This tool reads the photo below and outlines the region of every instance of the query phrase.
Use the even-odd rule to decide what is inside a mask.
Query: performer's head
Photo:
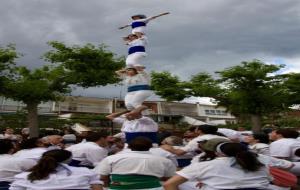
[[[138,15],[134,15],[131,17],[132,19],[133,20],[143,19],[147,18],[146,15],[140,14],[136,14]]]
[[[138,72],[136,68],[132,67],[127,67],[126,70],[126,75],[129,76],[133,76],[137,74],[138,74]]]

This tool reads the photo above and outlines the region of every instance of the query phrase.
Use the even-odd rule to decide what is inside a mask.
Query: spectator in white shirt
[[[221,137],[223,136],[216,135],[217,133],[218,128],[216,126],[208,125],[199,125],[201,126],[196,126],[196,132],[200,135],[188,142],[188,144],[181,148],[176,149],[171,146],[167,145],[160,146],[164,149],[171,152],[172,153],[178,155],[178,156],[183,155],[190,152],[191,153],[193,153],[199,151],[198,142],[199,141],[207,140],[215,138],[221,138],[228,139],[225,137]]]
[[[57,149],[45,152],[42,157],[37,164],[30,171],[19,174],[15,176],[15,181],[11,185],[10,190],[58,190],[73,189],[90,190],[88,189],[97,190],[102,190],[102,183],[97,175],[97,174],[86,168],[72,167],[66,164],[71,160],[72,154],[71,152],[64,150]]]
[[[108,135],[106,132],[91,132],[86,138],[86,142],[84,142],[70,146],[65,150],[71,151],[73,155],[73,159],[71,163],[69,164],[72,166],[83,166],[87,167],[92,168],[95,166],[103,159],[108,155],[108,152],[106,148],[107,146],[107,141],[106,139]]]
[[[254,133],[254,134],[246,136],[245,137],[244,142],[248,143],[249,146],[248,147],[251,151],[258,154],[269,155],[270,155],[269,148],[269,138],[267,134],[261,133]]]
[[[177,189],[179,185],[189,180],[200,181],[201,183],[201,190],[238,189],[251,189],[255,190],[263,189],[267,189],[270,179],[269,173],[267,168],[263,164],[259,162],[255,154],[251,152],[247,151],[247,147],[241,144],[237,143],[220,143],[216,148],[217,158],[211,161],[197,163],[189,166],[180,171],[174,176],[170,179],[164,184],[165,190],[173,190]]]
[[[270,155],[274,157],[285,159],[292,161],[300,161],[300,156],[299,158],[296,154],[295,156],[295,151],[300,148],[300,142],[296,139],[299,135],[297,131],[290,129],[280,129],[276,130],[273,130],[269,135],[271,141],[273,141],[270,145]]]
[[[32,159],[36,161],[38,161],[44,152],[48,151],[48,147],[50,146],[49,142],[45,139],[42,138],[42,139],[35,137],[33,138],[27,139],[23,141],[20,145],[21,150],[20,150],[13,155],[20,158]]]
[[[0,142],[0,189],[3,190],[8,190],[9,186],[10,183],[14,180],[14,176],[22,172],[26,171],[35,165],[37,163],[33,160],[29,159],[24,159],[15,157],[11,154],[14,152],[14,146],[11,140],[7,139],[1,139]]]
[[[145,189],[162,190],[161,186],[160,181],[173,176],[176,170],[176,166],[169,160],[165,158],[151,154],[149,150],[152,146],[151,140],[144,137],[138,137],[129,142],[129,149],[121,152],[115,155],[109,156],[102,161],[95,169],[96,173],[101,175],[101,179],[108,184],[109,175],[111,177],[110,189]]]

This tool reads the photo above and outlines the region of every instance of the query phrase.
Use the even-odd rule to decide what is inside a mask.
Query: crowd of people
[[[15,134],[13,129],[7,128],[0,136],[0,190],[50,190],[79,189],[83,190],[122,189],[147,189],[157,190],[161,189],[172,190],[228,190],[232,189],[247,190],[280,190],[297,188],[297,176],[300,176],[300,143],[298,131],[292,129],[284,128],[256,133],[249,131],[240,131],[208,125],[192,126],[181,136],[174,136],[171,131],[159,130],[158,124],[149,117],[140,115],[113,114],[106,116],[114,122],[122,123],[121,134],[109,135],[105,131],[77,134],[71,130],[64,130],[64,134],[46,134],[40,137],[29,138],[27,128],[23,129],[20,134]],[[150,135],[146,129],[151,129]]]

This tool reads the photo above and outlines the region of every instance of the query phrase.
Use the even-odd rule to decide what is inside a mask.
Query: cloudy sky
[[[79,44],[90,43],[97,44],[104,43],[108,45],[110,49],[118,55],[126,55],[127,48],[122,44],[121,37],[129,33],[129,30],[117,30],[119,26],[129,23],[131,14],[142,13],[149,16],[168,11],[172,14],[156,19],[148,25],[147,33],[149,40],[147,63],[147,70],[169,71],[185,79],[199,72],[207,72],[212,73],[237,64],[245,60],[260,59],[267,63],[284,64],[288,66],[281,72],[300,72],[300,0],[183,0],[59,0],[0,0],[0,45],[3,46],[9,43],[16,43],[18,51],[24,54],[23,58],[19,60],[19,64],[27,65],[32,68],[40,66],[43,62],[39,59],[42,54],[49,49],[45,42],[52,40],[62,41],[71,44]],[[103,88],[76,89],[73,94],[77,95],[99,97],[117,97],[125,95],[125,88],[111,86]]]

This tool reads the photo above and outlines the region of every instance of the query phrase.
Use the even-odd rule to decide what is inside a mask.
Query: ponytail
[[[45,157],[41,158],[37,165],[35,165],[30,171],[32,172],[28,175],[28,179],[32,182],[36,180],[41,180],[46,178],[52,173],[53,173],[58,165],[57,161],[52,157],[47,156],[43,156]]]
[[[257,156],[255,153],[249,152],[246,146],[239,143],[223,143],[225,144],[221,144],[219,148],[222,153],[230,157],[235,157],[237,164],[239,164],[242,168],[243,169],[247,171],[257,171],[264,165],[258,161]]]
[[[72,156],[71,152],[64,150],[51,150],[46,152],[45,152],[42,157],[39,161],[34,167],[30,169],[30,173],[28,176],[28,180],[30,180],[32,182],[36,180],[42,180],[48,178],[50,174],[55,172],[57,170],[56,169],[60,163],[67,160]]]

